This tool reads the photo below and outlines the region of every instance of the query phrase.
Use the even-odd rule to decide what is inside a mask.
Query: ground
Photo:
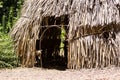
[[[0,80],[120,80],[120,68],[112,67],[108,67],[110,68],[98,69],[88,69],[74,70],[66,69],[68,70],[63,70],[49,69],[33,68],[24,68],[8,69],[4,69],[0,70]]]

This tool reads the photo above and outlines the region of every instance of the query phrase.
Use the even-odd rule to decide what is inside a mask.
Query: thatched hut
[[[26,0],[24,4],[21,12],[21,16],[13,28],[11,32],[11,35],[14,41],[15,45],[15,50],[19,57],[20,57],[22,65],[26,65],[26,61],[29,53],[32,56],[36,55],[36,50],[41,50],[42,48],[42,52],[43,66],[45,61],[48,65],[49,58],[56,54],[57,56],[61,56],[59,47],[60,45],[61,39],[60,34],[61,36],[61,28],[65,27],[64,28],[66,31],[65,41],[64,45],[65,45],[63,56],[67,59],[65,59],[65,64],[67,64],[67,67],[72,69],[89,68],[100,67],[104,67],[112,65],[119,66],[120,62],[120,10],[120,1],[118,0]],[[30,58],[35,59],[35,56]],[[28,63],[27,65],[31,65],[33,64]],[[34,63],[37,61],[35,60],[32,62]],[[61,63],[63,62],[62,60]]]

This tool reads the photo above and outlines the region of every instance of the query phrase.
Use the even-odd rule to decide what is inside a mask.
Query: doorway
[[[67,49],[67,45],[68,45],[67,41],[65,41],[63,42],[64,46],[63,48],[64,50],[64,56],[61,56],[60,53],[61,46],[60,48],[61,40],[61,34],[62,28],[61,30],[62,25],[63,25],[66,32],[67,34],[68,28],[67,24],[68,25],[67,19],[68,21],[68,17],[67,15],[65,16],[55,18],[54,16],[50,17],[43,18],[42,26],[42,30],[41,28],[39,36],[40,38],[42,35],[41,41],[42,57],[42,67],[45,68],[51,68],[58,69],[62,70],[67,68],[67,53],[68,53]],[[37,49],[41,48],[40,47],[40,40],[37,40],[36,45],[37,43],[36,48]],[[66,36],[65,37],[66,39]]]

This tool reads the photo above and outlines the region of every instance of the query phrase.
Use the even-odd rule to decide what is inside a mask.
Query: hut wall
[[[120,47],[120,36],[117,32],[116,34],[116,30],[113,30],[112,32],[112,27],[110,30],[109,26],[104,26],[103,30],[102,28],[101,27],[85,28],[85,25],[84,27],[76,30],[77,31],[72,31],[71,34],[73,37],[74,38],[70,39],[68,45],[69,43],[68,54],[68,68],[72,69],[89,68],[101,68],[113,65],[115,66],[119,66],[120,60],[119,61],[120,55],[119,56],[120,51],[119,49]],[[101,31],[98,30],[102,29]]]

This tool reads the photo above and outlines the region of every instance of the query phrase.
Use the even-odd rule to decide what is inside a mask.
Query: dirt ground
[[[49,69],[33,68],[22,68],[10,69],[6,69],[0,70],[0,80],[120,80],[120,68],[112,67],[108,67],[110,68],[100,69],[88,69],[74,70],[66,69],[68,70],[63,70]]]

